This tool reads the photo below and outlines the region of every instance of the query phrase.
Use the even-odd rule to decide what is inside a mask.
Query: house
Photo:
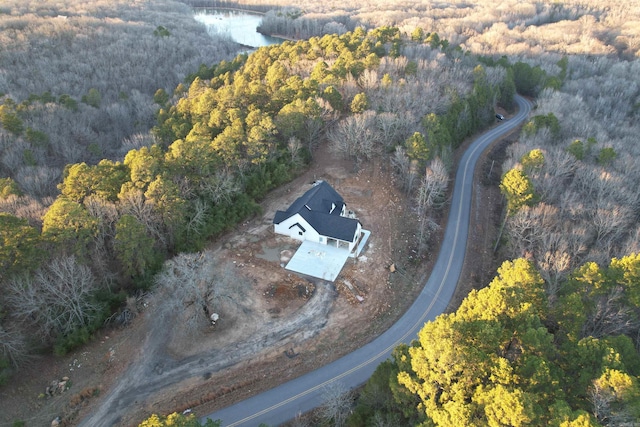
[[[309,241],[341,248],[348,249],[350,253],[356,249],[362,233],[362,225],[355,217],[351,211],[347,211],[343,198],[325,181],[316,181],[311,188],[295,201],[286,211],[276,211],[273,222],[275,233],[282,234],[303,241]]]

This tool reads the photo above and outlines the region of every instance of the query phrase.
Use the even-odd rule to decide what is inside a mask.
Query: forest
[[[127,321],[126,301],[137,293],[151,288],[164,260],[181,253],[200,251],[208,240],[259,210],[258,201],[311,160],[316,146],[326,137],[336,152],[358,164],[375,156],[391,154],[407,192],[412,192],[422,178],[419,171],[434,159],[433,180],[423,180],[422,214],[426,215],[446,185],[446,167],[457,142],[493,121],[493,105],[499,97],[508,105],[515,89],[513,79],[499,67],[484,67],[433,35],[419,33],[408,39],[396,27],[382,27],[368,31],[361,27],[352,32],[261,48],[252,53],[193,68],[173,89],[147,89],[155,108],[155,123],[145,135],[133,134],[133,138],[147,142],[128,150],[122,157],[69,163],[55,173],[60,174],[55,196],[32,192],[15,174],[3,178],[2,263],[4,354],[15,368],[34,351],[51,346],[58,355],[86,342],[105,321]],[[41,144],[48,146],[50,129],[40,130],[32,120],[42,108],[67,109],[50,90],[44,98],[17,94],[4,96],[2,123],[9,157],[15,145],[31,143],[29,135],[40,134]],[[74,103],[81,115],[84,108],[97,109],[106,98],[94,87]],[[30,170],[43,163],[54,174],[55,159],[35,158]],[[25,215],[25,205],[42,204],[41,217]],[[173,37],[160,34],[156,27],[149,37]],[[412,99],[405,96],[406,89],[417,95]],[[419,101],[421,97],[433,100],[428,105]],[[429,230],[422,230],[423,244]]]
[[[132,282],[141,283],[134,270],[150,272],[161,263],[163,254],[157,255],[148,234],[122,210],[119,214],[112,203],[129,171],[123,160],[130,150],[155,145],[150,129],[156,121],[158,106],[154,101],[156,90],[171,90],[202,64],[235,56],[239,46],[225,36],[211,37],[203,27],[194,21],[189,7],[180,3],[164,3],[148,9],[143,2],[15,2],[3,2],[0,15],[1,60],[0,89],[0,280],[2,291],[0,330],[2,378],[29,360],[31,355],[58,342],[58,353],[88,340],[92,332],[120,308],[124,300],[135,291]],[[126,265],[118,265],[116,251],[122,257],[138,247],[113,245],[113,241],[122,241],[124,233],[143,250],[142,258]],[[69,182],[76,180],[77,191],[86,193],[63,198],[60,192],[66,175]],[[101,196],[85,198],[96,192]],[[65,192],[72,191],[69,183]]]
[[[504,196],[503,234],[496,237],[497,257],[505,261],[488,287],[472,292],[458,309],[426,325],[412,346],[397,348],[392,359],[382,364],[358,396],[323,412],[334,425],[555,425],[559,426],[622,425],[640,421],[640,227],[640,205],[638,155],[640,8],[637,2],[605,5],[595,1],[477,3],[363,2],[348,10],[336,1],[291,6],[284,1],[184,1],[189,5],[246,8],[265,12],[260,31],[295,39],[245,55],[226,37],[212,38],[192,18],[186,5],[178,2],[15,2],[4,3],[0,11],[0,284],[0,378],[6,381],[38,351],[65,353],[85,343],[106,322],[126,321],[127,299],[152,287],[164,261],[180,253],[201,251],[206,242],[258,212],[260,199],[313,161],[314,150],[325,141],[355,167],[374,158],[384,159],[397,173],[402,191],[412,195],[421,221],[416,221],[416,249],[422,250],[429,245],[429,216],[443,207],[454,151],[462,140],[493,123],[496,106],[511,110],[514,92],[536,99],[536,109],[515,143],[508,147],[499,187]]]

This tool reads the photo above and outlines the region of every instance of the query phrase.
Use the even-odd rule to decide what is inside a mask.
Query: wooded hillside
[[[0,4],[0,177],[0,280],[2,291],[0,315],[0,363],[4,380],[5,368],[18,365],[27,355],[59,333],[68,334],[77,330],[78,343],[89,338],[87,331],[102,324],[103,316],[118,307],[124,296],[114,297],[121,285],[113,286],[118,268],[97,253],[89,254],[83,248],[101,238],[113,239],[115,235],[96,234],[96,226],[116,212],[101,211],[95,203],[92,215],[70,200],[60,201],[49,209],[57,196],[67,165],[72,176],[101,162],[96,175],[81,177],[101,187],[103,197],[122,177],[124,156],[130,149],[151,146],[156,142],[149,131],[156,121],[157,106],[153,97],[158,89],[171,90],[201,65],[234,57],[239,46],[225,37],[213,37],[194,20],[189,6],[175,2],[118,1],[90,2],[76,0],[65,2],[10,1]],[[22,315],[32,318],[46,317],[34,341],[25,338],[33,333],[15,320]],[[14,306],[11,285],[21,292],[35,291],[28,301],[23,298]],[[43,238],[43,231],[64,228],[67,237]],[[61,301],[60,292],[67,292],[73,303]],[[144,235],[132,236],[144,248]],[[23,277],[12,285],[6,280],[17,276]],[[54,240],[68,242],[57,249]]]
[[[494,105],[502,98],[507,106],[514,92],[513,78],[500,66],[480,65],[478,61],[429,33],[409,37],[394,27],[382,27],[368,31],[360,28],[342,35],[329,35],[262,48],[253,53],[193,68],[174,89],[158,88],[154,93],[156,125],[140,138],[146,142],[128,150],[124,157],[66,164],[55,197],[41,217],[25,215],[24,205],[35,199],[12,174],[2,180],[2,283],[6,315],[2,318],[7,358],[17,364],[35,347],[54,345],[60,354],[86,341],[106,318],[127,320],[118,314],[127,296],[151,286],[163,260],[178,253],[200,250],[209,239],[259,210],[257,202],[271,189],[284,182],[313,157],[314,149],[326,138],[337,153],[353,161],[354,167],[374,157],[384,157],[398,172],[406,192],[432,185],[430,179],[421,180],[424,168],[434,161],[427,176],[442,183],[423,203],[420,211],[426,219],[433,203],[441,204],[453,150],[464,138],[494,121]],[[54,97],[19,103],[5,96],[3,131],[16,142],[29,133],[25,123],[31,116],[30,106],[68,109]],[[80,114],[102,102],[98,89],[74,104]],[[157,27],[151,37],[173,37]],[[428,244],[428,230],[422,230],[419,245]],[[28,331],[36,340],[24,341]]]
[[[208,64],[234,56],[239,46],[226,38],[211,38],[203,26],[194,21],[189,7],[177,2],[148,3],[143,1],[51,2],[8,0],[0,8],[0,100],[2,110],[0,114],[0,176],[13,178],[27,198],[20,200],[21,209],[30,220],[37,222],[48,202],[42,198],[56,195],[64,166],[78,162],[96,163],[102,159],[120,160],[129,149],[153,144],[147,134],[155,119],[154,93],[159,89],[171,90],[201,64]]]
[[[353,425],[558,425],[615,425],[638,421],[639,318],[640,176],[638,141],[640,110],[640,5],[637,1],[607,4],[596,0],[558,2],[354,2],[314,2],[292,5],[283,0],[250,2],[257,7],[279,6],[267,12],[260,30],[299,39],[236,57],[230,40],[212,40],[182,4],[171,2],[75,2],[65,5],[17,1],[0,7],[0,257],[0,368],[19,367],[29,353],[53,346],[61,353],[86,341],[111,313],[121,311],[126,296],[150,286],[164,259],[180,252],[200,250],[207,240],[258,210],[257,201],[313,159],[314,148],[325,140],[356,167],[376,156],[396,170],[402,190],[414,195],[422,229],[416,225],[416,249],[428,246],[430,213],[442,207],[454,149],[466,137],[492,123],[496,106],[510,110],[514,90],[536,99],[537,107],[516,143],[508,148],[500,187],[505,197],[504,232],[496,256],[507,260],[488,288],[472,293],[455,313],[446,314],[424,328],[413,347],[398,349],[394,359],[382,365],[366,388],[350,421]],[[249,1],[197,1],[198,5],[249,7]]]
[[[526,257],[540,277],[550,312],[540,319],[555,343],[565,342],[566,348],[557,350],[567,362],[560,368],[572,383],[571,368],[581,357],[568,354],[570,346],[588,347],[595,339],[623,365],[616,368],[606,361],[594,363],[591,371],[585,369],[572,394],[580,397],[551,416],[564,425],[616,425],[638,419],[637,400],[638,309],[634,295],[638,285],[638,279],[620,280],[614,271],[623,263],[635,272],[640,244],[637,140],[640,109],[640,89],[637,82],[638,68],[640,5],[636,2],[617,3],[593,2],[536,3],[488,2],[434,4],[426,1],[408,4],[379,2],[341,4],[333,3],[284,5],[286,13],[274,12],[267,16],[262,29],[291,36],[348,30],[358,25],[394,24],[410,35],[418,27],[435,32],[468,52],[482,56],[492,63],[506,56],[512,63],[520,60],[560,78],[543,91],[534,73],[513,71],[525,80],[526,94],[537,96],[537,108],[516,144],[509,147],[503,170],[502,191],[513,204],[506,214],[506,230],[499,254],[506,258]],[[475,395],[460,395],[459,403],[472,401],[474,406],[455,406],[456,396],[442,385],[431,396],[427,390],[435,385],[423,375],[426,369],[438,370],[436,365],[421,365],[430,357],[415,350],[412,369],[403,363],[400,349],[391,373],[391,389],[413,423],[425,416],[437,425],[536,424],[552,421],[538,419],[534,390],[516,384],[487,386]],[[410,422],[382,408],[394,398],[380,395],[375,378],[363,397],[371,418],[351,418],[350,424],[371,423],[394,425]],[[421,380],[404,378],[403,383],[416,394],[400,399],[394,372],[404,371],[410,376],[417,373]],[[521,340],[517,342],[519,357],[497,351],[515,370],[526,353]],[[426,351],[446,341],[441,337],[431,342],[421,335],[418,347]],[[511,399],[511,414],[488,403],[498,401],[499,392],[503,403]],[[549,394],[540,401],[543,413],[554,404]],[[481,331],[474,329],[468,338],[475,343]],[[446,405],[440,393],[451,393],[452,402]],[[445,345],[460,347],[459,336]],[[461,366],[461,373],[478,364]],[[443,319],[427,329],[436,329]],[[452,334],[449,326],[440,332]],[[418,412],[407,411],[420,405]],[[452,363],[465,363],[456,357]],[[603,279],[594,285],[595,276]]]

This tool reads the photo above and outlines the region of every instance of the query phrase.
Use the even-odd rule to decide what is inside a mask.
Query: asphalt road
[[[419,296],[405,314],[389,329],[370,343],[331,363],[272,389],[204,417],[201,421],[222,419],[222,426],[257,426],[262,423],[275,426],[290,420],[297,415],[322,405],[327,388],[333,383],[338,383],[346,390],[356,387],[366,382],[378,365],[389,357],[393,349],[401,343],[408,343],[417,338],[418,332],[425,323],[434,319],[445,310],[453,295],[463,266],[467,240],[472,196],[474,170],[481,154],[494,140],[512,130],[528,117],[532,104],[520,96],[516,96],[519,112],[480,136],[473,142],[463,156],[457,170],[451,208],[442,246],[432,272]]]

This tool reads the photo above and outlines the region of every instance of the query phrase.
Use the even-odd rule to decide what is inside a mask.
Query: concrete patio
[[[294,255],[285,267],[288,270],[305,275],[333,282],[337,277],[349,257],[357,257],[361,252],[366,244],[371,233],[367,230],[362,230],[363,235],[354,254],[345,249],[329,245],[306,241],[302,242]]]

